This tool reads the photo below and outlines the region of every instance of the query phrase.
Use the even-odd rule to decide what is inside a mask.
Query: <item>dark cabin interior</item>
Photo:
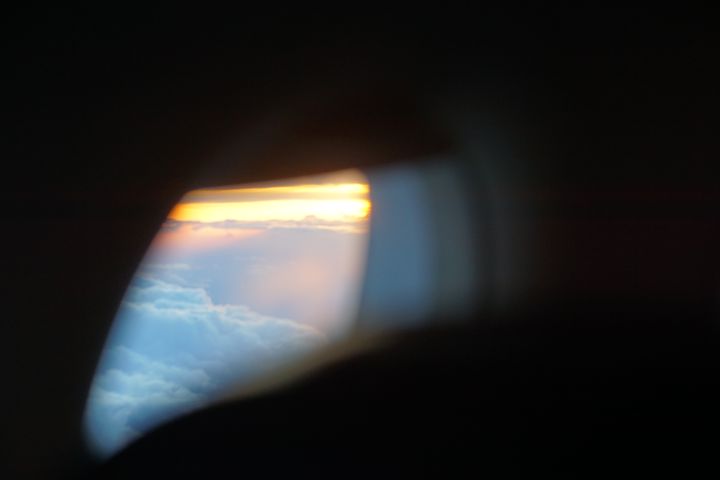
[[[155,475],[198,478],[235,474],[273,478],[292,474],[318,478],[510,476],[546,472],[592,477],[717,471],[720,259],[719,74],[715,12],[666,9],[504,9],[485,7],[471,13],[441,7],[310,12],[300,7],[263,12],[209,13],[181,7],[122,11],[15,8],[3,17],[2,146],[5,218],[2,265],[4,315],[1,330],[4,378],[0,459],[3,478],[124,478]],[[96,362],[124,291],[161,221],[183,193],[197,187],[242,183],[422,159],[434,155],[488,158],[498,175],[478,184],[470,209],[484,216],[491,236],[475,239],[482,250],[483,299],[459,326],[427,329],[392,337],[388,344],[332,363],[312,377],[265,396],[211,408],[163,426],[102,465],[89,455],[82,436],[81,417]],[[494,191],[511,207],[493,210]]]

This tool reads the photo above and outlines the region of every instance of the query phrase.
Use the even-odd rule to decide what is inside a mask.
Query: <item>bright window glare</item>
[[[282,362],[323,345],[347,331],[356,311],[365,258],[370,204],[366,179],[357,171],[348,171],[320,177],[306,178],[278,184],[203,189],[188,193],[167,217],[126,292],[94,378],[84,417],[89,443],[100,456],[107,456],[163,421],[206,404],[224,390],[250,380]]]

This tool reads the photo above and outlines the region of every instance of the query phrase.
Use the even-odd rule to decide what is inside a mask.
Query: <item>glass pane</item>
[[[282,362],[319,347],[348,331],[354,318],[364,268],[370,204],[366,179],[354,170],[319,177],[305,178],[281,183],[197,190],[187,194],[167,217],[127,291],[102,356],[89,397],[86,412],[86,426],[91,446],[102,456],[110,455],[129,441],[163,421],[204,404],[224,390],[250,380]]]

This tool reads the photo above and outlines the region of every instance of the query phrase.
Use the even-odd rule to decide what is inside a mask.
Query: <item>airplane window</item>
[[[355,315],[363,275],[370,208],[369,189],[365,176],[355,170],[328,175],[270,184],[203,189],[189,192],[168,215],[128,288],[107,341],[90,392],[84,418],[89,444],[101,457],[109,456],[133,439],[162,422],[205,404],[230,386],[249,381],[269,369],[348,333]]]

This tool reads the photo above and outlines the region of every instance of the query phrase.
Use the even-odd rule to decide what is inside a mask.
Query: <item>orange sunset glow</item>
[[[306,184],[262,187],[207,189],[192,191],[168,214],[171,220],[210,223],[230,220],[248,222],[283,221],[301,222],[307,219],[320,220],[330,222],[364,222],[370,213],[369,188],[365,183],[333,183],[329,184]]]

